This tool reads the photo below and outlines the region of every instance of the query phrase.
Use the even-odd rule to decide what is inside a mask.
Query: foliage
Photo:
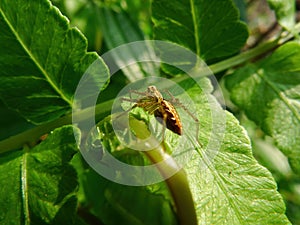
[[[256,47],[246,46],[251,21],[242,22],[238,16],[246,14],[242,1],[218,0],[169,1],[165,0],[142,1],[136,0],[95,1],[91,0],[79,1],[48,0],[32,1],[17,1],[0,0],[0,112],[1,118],[0,147],[1,205],[0,224],[196,224],[300,224],[299,176],[300,172],[300,61],[299,25],[295,23],[295,1],[267,1],[275,12],[280,27],[272,39],[262,42]],[[184,105],[175,105],[182,121],[183,130],[187,135],[181,138],[166,128],[164,142],[147,152],[138,152],[122,145],[113,129],[111,107],[119,91],[129,83],[133,83],[149,74],[172,81],[181,87],[183,91],[176,91],[172,86],[168,88]],[[98,55],[126,43],[150,39],[174,43],[192,51],[207,63],[211,71],[217,75],[228,109],[223,109],[219,101],[220,90],[205,71],[198,70],[199,79],[193,80],[181,71],[165,65],[139,63],[129,68],[124,68],[111,78],[109,72],[113,67]],[[169,157],[171,161],[156,169],[165,180],[143,186],[127,186],[113,182],[99,175],[85,161],[78,149],[86,145],[95,147],[95,163],[104,164],[107,155],[96,147],[100,143],[117,159],[131,165],[148,166]],[[149,135],[148,125],[154,117],[138,109],[129,113],[131,129],[123,129],[125,137],[132,142],[129,132],[143,138]],[[113,56],[115,65],[121,65],[128,59],[135,61],[140,55],[129,45]],[[89,75],[86,92],[80,102],[74,100],[75,91],[84,73]],[[90,117],[95,109],[97,124],[93,131],[80,129],[80,123]],[[135,179],[143,174],[118,171],[112,176],[116,179]],[[182,169],[177,170],[177,155],[185,156],[188,151],[192,155]],[[89,106],[89,100],[98,94],[91,92],[95,88],[101,91],[95,108]],[[178,64],[198,68],[198,62],[192,64],[178,54]],[[97,61],[98,71],[88,70],[89,66]],[[147,49],[138,49],[152,57],[154,53]],[[191,128],[198,126],[193,116],[199,120],[199,133]],[[78,124],[72,124],[72,116],[78,118]],[[174,170],[178,172],[172,177],[165,176]],[[132,101],[120,107],[130,107]],[[160,82],[161,87],[167,87],[167,83]],[[71,114],[78,107],[83,109]],[[159,122],[155,129],[160,130]]]

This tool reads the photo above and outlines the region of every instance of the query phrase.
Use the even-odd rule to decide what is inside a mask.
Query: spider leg
[[[122,112],[118,115],[116,115],[115,119],[117,119],[126,114],[127,114],[133,109],[137,107],[137,104],[135,104],[127,110],[123,112]]]
[[[134,93],[138,95],[144,96],[148,96],[149,95],[145,92],[141,92],[134,90],[129,90],[130,96],[132,92],[133,93]]]
[[[139,99],[134,99],[130,98],[122,97],[121,100],[122,101],[134,102],[135,104],[138,100]]]
[[[152,102],[146,102],[144,103],[139,103],[141,104],[140,107],[142,108],[151,115],[153,115],[155,111],[159,108],[159,105],[157,103],[153,104]]]
[[[137,104],[137,106],[143,108],[147,113],[151,115],[155,114],[155,110],[156,111],[160,109],[160,104],[158,103],[153,104],[153,102],[145,102],[143,103]],[[166,126],[167,118],[168,115],[165,113],[162,114],[163,117],[158,117],[163,121],[159,121],[162,125],[162,141],[164,141],[165,137]],[[158,119],[157,117],[156,119]]]
[[[194,114],[193,114],[181,103],[180,103],[178,99],[177,99],[179,104],[181,105],[178,106],[182,107],[182,109],[186,112],[192,117],[196,124],[196,141],[199,143],[200,147],[203,147],[201,143],[200,143],[198,139],[199,139],[199,128],[200,124],[199,121]]]
[[[169,90],[166,89],[162,91],[166,93],[170,96],[168,97],[171,97],[172,100],[171,101],[175,100],[176,99],[171,93]]]
[[[147,97],[149,95],[145,92],[141,92],[134,90],[130,90],[128,91],[129,93],[129,98],[123,97],[120,99],[123,101],[134,102],[136,103],[143,99],[144,98],[134,99],[132,97],[132,93],[134,93],[138,95],[145,96]]]
[[[194,114],[191,113],[186,107],[183,103],[181,103],[179,99],[174,97],[170,92],[169,90],[165,90],[165,91],[171,98],[172,99],[168,101],[170,102],[174,105],[176,105],[180,107],[186,111],[195,121],[195,122],[199,123],[199,121]]]
[[[163,122],[162,135],[162,140],[164,144],[165,136],[166,128],[167,114],[165,114],[167,113],[163,114],[163,119],[162,117],[163,121],[161,122]]]

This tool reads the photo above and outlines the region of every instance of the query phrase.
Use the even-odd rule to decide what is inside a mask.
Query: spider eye
[[[156,89],[155,86],[149,86],[148,89],[150,91],[154,91]]]

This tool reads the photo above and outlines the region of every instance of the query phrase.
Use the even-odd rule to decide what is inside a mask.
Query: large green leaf
[[[221,117],[215,126],[219,128],[213,131],[213,137],[207,127],[211,126],[210,121],[209,109],[211,102],[216,101],[212,96],[207,99],[199,97],[199,91],[195,87],[187,91],[196,103],[197,111],[199,116],[201,133],[200,138],[201,143],[212,142],[213,145],[205,149],[199,149],[197,155],[196,153],[185,168],[190,185],[194,198],[198,219],[198,223],[205,224],[290,224],[285,215],[285,205],[280,195],[277,191],[276,183],[269,171],[258,164],[252,154],[250,141],[245,131],[234,117],[219,107],[214,107],[214,113],[218,113]],[[214,143],[218,140],[223,142],[219,147]],[[226,126],[223,134],[221,127]],[[226,124],[223,123],[225,118]]]
[[[118,225],[121,220],[123,225],[137,225],[166,224],[174,225],[177,224],[176,216],[167,187],[164,182],[145,187],[138,187],[119,184],[113,180],[112,181],[104,178],[89,167],[85,169],[79,157],[76,157],[73,163],[78,171],[79,177],[81,198],[83,207],[89,208],[91,212],[107,225]],[[106,146],[117,159],[132,165],[138,165],[143,166],[146,161],[149,163],[148,159],[137,151],[133,151],[127,148],[122,148],[116,137],[111,123],[111,117],[109,116],[102,121],[97,125],[101,131],[101,133],[105,133],[103,140]],[[98,164],[105,164],[105,158],[99,148],[89,149],[93,151],[91,156],[96,160]],[[137,173],[126,174],[124,171],[116,171],[116,176],[124,176],[122,180],[131,179],[134,177],[141,178],[141,174],[136,171]],[[86,142],[89,145],[94,143],[92,138],[88,138]],[[95,138],[99,140],[99,136],[95,136]],[[87,150],[82,147],[81,151]],[[143,175],[147,176],[147,172]],[[143,182],[142,179],[138,182]],[[115,178],[113,174],[112,178]]]
[[[107,82],[108,76],[107,68],[98,56],[94,53],[86,53],[87,44],[86,40],[80,32],[74,28],[70,28],[68,20],[60,14],[59,10],[51,5],[49,1],[45,0],[39,1],[25,1],[20,0],[14,1],[5,0],[0,2],[0,24],[1,28],[0,35],[0,96],[5,103],[11,108],[17,111],[28,120],[34,123],[42,123],[56,119],[71,109],[73,95],[77,85],[81,77],[91,63],[97,60],[100,66],[97,74],[91,74],[94,84],[100,88]]]
[[[255,64],[251,64],[238,70],[233,74],[227,77],[226,81],[226,85],[231,94],[232,101],[245,111],[248,117],[255,122],[269,135],[273,137],[277,145],[289,159],[295,171],[300,172],[300,82],[300,69],[299,65],[300,57],[300,45],[297,43],[288,43],[276,50],[272,55],[261,62]]]
[[[191,126],[189,122],[187,113],[180,114],[184,130],[191,139],[176,141],[179,137],[166,130],[165,141],[172,152],[174,146],[182,146],[175,155],[178,156],[190,150],[193,154],[191,158],[187,161],[184,167],[189,184],[194,200],[191,204],[195,205],[199,225],[200,224],[290,224],[285,215],[285,205],[280,195],[277,191],[276,183],[270,172],[259,164],[252,155],[250,141],[245,131],[231,114],[227,113],[219,106],[214,97],[208,94],[212,89],[208,79],[202,79],[202,90],[187,81],[181,84],[193,100],[196,108],[198,118],[200,122],[199,144],[193,142],[195,133],[190,132]],[[107,147],[113,151],[115,157],[130,164],[139,165],[148,165],[146,160],[140,160],[136,151],[131,152],[121,144],[113,134],[112,128],[108,129],[110,120],[107,120],[99,129],[106,134],[100,138]],[[187,207],[187,202],[183,203],[182,199],[176,197],[176,189],[168,184],[168,180],[166,180],[170,192],[176,207]],[[107,193],[115,193],[122,190],[131,195],[130,190],[125,190],[120,187],[105,186]],[[131,202],[124,201],[122,205],[122,211],[130,211],[132,207]],[[126,175],[123,171],[117,171],[116,176],[140,177],[138,173]],[[136,207],[151,210],[141,202],[136,201]],[[110,198],[114,203],[109,204],[113,206],[119,202],[116,198]],[[163,192],[167,202],[169,202],[170,194]],[[130,124],[138,131],[142,131],[136,124]],[[99,158],[99,163],[105,163],[104,156]],[[167,169],[160,169],[161,174],[168,173]],[[177,180],[177,185],[182,186],[181,180]],[[186,196],[187,193],[182,191],[181,195]],[[140,224],[148,224],[146,220]],[[161,217],[157,217],[157,224]],[[180,100],[182,96],[176,95]],[[124,214],[125,218],[130,215]],[[183,104],[187,102],[185,98]]]
[[[239,50],[244,44],[248,36],[248,33],[245,24],[240,22],[238,13],[231,0],[194,0],[190,1],[186,0],[182,1],[154,0],[152,6],[154,26],[154,33],[156,39],[172,41],[186,47],[195,52],[199,56],[206,61],[214,60],[229,56],[239,51]]]
[[[31,128],[33,125],[29,123],[17,113],[7,108],[1,100],[0,101],[0,122],[1,126],[0,133],[0,140],[2,140],[9,137],[9,136],[14,135],[27,129]]]
[[[104,7],[98,9],[99,13],[96,15],[99,16],[100,15],[106,19],[100,18],[99,19],[105,42],[109,49],[113,49],[113,51],[109,52],[109,57],[113,57],[113,59],[116,64],[123,72],[128,79],[132,82],[136,80],[140,79],[144,77],[151,76],[159,74],[158,70],[158,66],[155,62],[156,56],[151,46],[148,47],[146,43],[136,44],[133,42],[141,41],[145,38],[137,23],[134,22],[127,13],[122,10],[116,12],[108,8]],[[146,62],[141,62],[143,58],[149,60]],[[106,62],[110,65],[112,63],[109,61]],[[104,54],[105,59],[106,54]],[[110,58],[106,58],[110,60]],[[122,46],[119,48],[117,47]]]
[[[285,215],[285,205],[280,195],[277,191],[276,183],[271,174],[256,161],[251,153],[250,142],[245,133],[233,116],[228,114],[227,119],[227,132],[225,136],[225,143],[220,150],[213,162],[207,161],[208,169],[200,172],[199,161],[199,156],[195,157],[191,162],[186,169],[189,179],[196,182],[192,182],[191,188],[195,198],[196,205],[199,221],[205,224],[289,224],[288,220]],[[210,154],[208,152],[203,154]]]
[[[227,114],[226,132],[224,142],[216,157],[211,161],[205,159],[210,152],[203,152],[203,156],[199,155],[194,158],[185,169],[191,182],[190,186],[194,197],[199,222],[205,224],[290,224],[285,214],[285,206],[281,196],[277,191],[276,183],[269,171],[260,165],[254,158],[251,151],[250,142],[243,128],[239,126],[238,122],[232,115]],[[201,161],[209,167],[205,170],[199,165]]]
[[[77,200],[75,195],[77,186],[77,180],[76,171],[69,164],[69,162],[78,149],[75,141],[72,126],[60,128],[54,131],[41,143],[32,149],[24,149],[24,151],[18,151],[2,154],[0,158],[0,183],[1,188],[0,201],[1,208],[0,215],[0,224],[73,224],[77,205]],[[79,135],[78,130],[75,135]]]
[[[141,187],[124,186],[105,179],[89,168],[84,171],[79,177],[81,190],[84,194],[84,200],[81,204],[86,207],[90,208],[91,212],[107,225],[119,225],[121,220],[123,225],[140,225],[163,224],[173,225],[177,224],[175,214],[169,201],[167,201],[166,196],[162,194],[163,191],[167,192],[165,185],[161,184],[155,185],[149,188]]]

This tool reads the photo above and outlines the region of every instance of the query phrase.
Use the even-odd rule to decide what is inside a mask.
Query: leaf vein
[[[59,86],[58,88],[50,77],[48,73],[42,66],[38,60],[30,50],[28,45],[27,47],[22,38],[18,33],[13,24],[11,24],[3,10],[0,7],[0,12],[2,15],[5,21],[9,27],[11,31],[15,36],[18,41],[23,48],[24,50],[32,60],[44,76],[49,83],[58,94],[70,105],[72,105],[71,99],[70,101],[59,88]]]
[[[289,98],[285,95],[283,91],[281,91],[274,85],[272,81],[268,80],[264,75],[263,77],[263,73],[259,71],[257,71],[257,73],[264,82],[274,91],[283,102],[290,110],[299,122],[300,122],[300,115],[299,115],[297,110],[290,102]]]

